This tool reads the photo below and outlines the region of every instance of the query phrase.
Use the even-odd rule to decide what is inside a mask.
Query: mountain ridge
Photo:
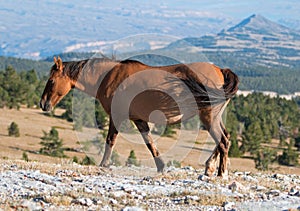
[[[282,67],[295,68],[300,65],[300,33],[294,30],[271,21],[260,15],[255,15],[255,13],[234,26],[223,30],[215,35],[208,35],[197,38],[195,37],[184,38],[183,41],[187,42],[196,47],[202,52],[209,55],[213,53],[218,54],[227,54],[227,57],[231,55],[232,57],[243,61],[245,66],[253,65],[254,64],[269,67]]]

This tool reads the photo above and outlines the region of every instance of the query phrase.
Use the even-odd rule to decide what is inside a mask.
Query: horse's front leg
[[[110,118],[108,134],[106,138],[105,152],[104,153],[103,158],[100,164],[100,166],[105,167],[109,166],[109,162],[112,152],[112,150],[115,144],[117,135],[118,135],[118,132],[113,122],[112,118]]]
[[[161,158],[159,153],[150,135],[150,130],[147,122],[146,122],[142,120],[136,120],[134,122],[142,136],[144,140],[144,141],[152,155],[154,159],[157,169],[158,172],[163,172],[165,165],[162,159]]]

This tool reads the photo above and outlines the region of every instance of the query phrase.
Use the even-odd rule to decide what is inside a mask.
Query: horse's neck
[[[85,68],[83,70],[79,75],[78,79],[75,85],[76,88],[84,92],[93,97],[96,97],[97,92],[100,86],[102,81],[107,73],[116,65],[119,63],[115,61],[99,61],[99,62],[90,60],[92,61],[87,63]]]

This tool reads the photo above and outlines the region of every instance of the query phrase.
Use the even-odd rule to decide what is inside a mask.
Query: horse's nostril
[[[40,108],[44,111],[50,111],[51,109],[51,103],[48,101],[41,100],[40,103]]]
[[[46,103],[44,107],[44,111],[50,111],[51,110],[51,106],[50,103]]]

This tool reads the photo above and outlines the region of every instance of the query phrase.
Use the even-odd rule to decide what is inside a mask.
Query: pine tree
[[[242,143],[241,150],[244,152],[249,152],[252,154],[256,154],[257,150],[260,148],[260,144],[263,142],[264,138],[263,133],[260,126],[259,122],[253,119],[250,124],[245,130],[243,134],[243,145]]]
[[[81,164],[82,165],[96,165],[96,163],[93,157],[85,156],[82,161]]]
[[[23,160],[27,162],[29,161],[29,160],[28,156],[26,152],[23,152],[22,157]]]
[[[283,154],[279,156],[278,160],[279,164],[291,166],[294,166],[298,164],[298,158],[299,156],[297,152],[293,148],[293,147],[295,144],[295,140],[291,138],[287,149],[284,149]]]
[[[271,163],[275,162],[277,157],[276,156],[276,151],[269,148],[262,148],[258,150],[256,150],[254,155],[255,167],[260,170],[268,170]]]
[[[134,150],[132,150],[131,149],[130,154],[126,162],[126,165],[129,165],[140,166],[140,163],[139,163],[135,154]]]
[[[19,129],[17,124],[14,122],[12,122],[8,128],[8,135],[11,136],[19,137],[20,135]]]
[[[40,150],[40,153],[43,154],[55,157],[66,157],[64,154],[64,149],[62,148],[63,144],[63,140],[59,138],[59,135],[57,130],[53,127],[52,128],[49,133],[43,131],[44,135],[41,139],[43,140],[39,143],[43,146]]]

